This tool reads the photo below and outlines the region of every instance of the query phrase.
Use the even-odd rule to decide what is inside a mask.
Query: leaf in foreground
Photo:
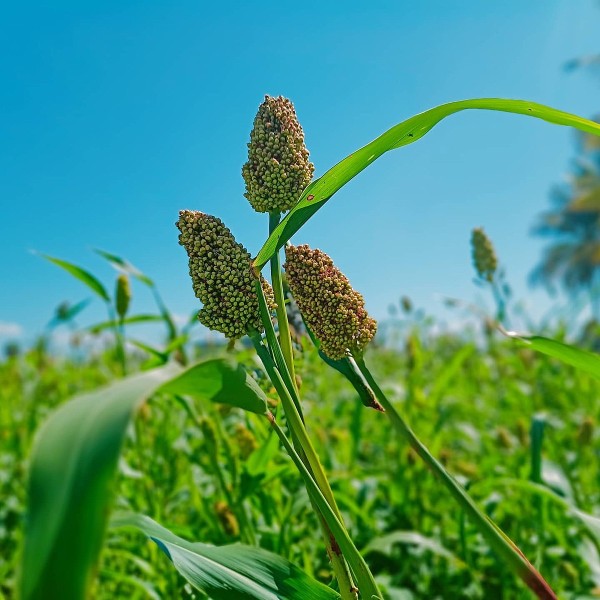
[[[134,526],[154,541],[173,563],[177,570],[191,585],[207,594],[214,600],[334,600],[340,596],[333,590],[313,579],[282,557],[259,548],[236,544],[220,547],[199,543],[191,543],[175,535],[148,517],[134,514],[117,516],[113,519],[112,526]]]
[[[258,412],[265,410],[265,398],[256,391],[257,385],[238,365],[226,360],[215,359],[200,363],[183,372],[179,366],[172,364],[124,379],[107,387],[78,396],[55,411],[38,432],[32,452],[28,486],[28,501],[20,583],[22,600],[44,600],[50,598],[77,600],[84,598],[91,582],[102,544],[110,505],[112,486],[120,452],[129,422],[139,404],[157,391],[176,394],[191,394],[194,400],[226,403]]]

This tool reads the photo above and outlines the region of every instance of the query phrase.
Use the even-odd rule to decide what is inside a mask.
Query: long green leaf
[[[113,521],[114,526],[134,526],[154,541],[173,563],[176,569],[189,583],[215,600],[333,600],[339,598],[338,593],[313,579],[291,563],[279,556],[259,548],[237,544],[220,547],[199,543],[191,543],[175,535],[148,517],[134,514],[116,517]]]
[[[154,283],[152,279],[146,275],[128,261],[117,255],[98,249],[94,249],[95,252],[104,258],[118,270],[127,273],[140,281],[149,287],[154,287]]]
[[[596,354],[562,342],[540,336],[531,336],[519,334],[512,332],[504,332],[505,334],[514,339],[524,342],[527,346],[536,351],[558,359],[563,362],[589,374],[596,378],[600,379],[600,357]]]
[[[96,334],[109,329],[112,329],[116,326],[120,325],[121,323],[125,325],[154,322],[159,322],[163,320],[161,316],[149,314],[140,314],[138,315],[134,315],[127,317],[121,321],[119,320],[110,320],[101,322],[87,327],[88,332]]]
[[[414,116],[396,125],[368,144],[349,155],[306,188],[296,205],[271,234],[254,260],[254,268],[261,269],[270,260],[271,256],[287,242],[295,232],[341,188],[354,177],[386,152],[413,143],[422,137],[447,116],[468,109],[482,109],[520,114],[544,120],[558,125],[571,126],[595,135],[600,135],[600,125],[578,116],[539,104],[522,100],[485,98],[465,100],[444,104]]]
[[[264,413],[266,409],[265,397],[253,380],[236,365],[228,361],[213,360],[200,363],[183,372],[179,366],[171,364],[127,378],[105,388],[78,396],[55,411],[38,432],[32,453],[28,487],[28,503],[25,527],[25,542],[21,568],[21,600],[40,600],[50,598],[81,599],[85,597],[101,547],[109,509],[112,485],[120,451],[127,427],[136,408],[143,400],[156,392],[190,395],[200,401],[217,401]]]
[[[44,254],[40,254],[42,257],[55,265],[60,267],[82,282],[106,302],[110,302],[110,297],[103,285],[96,277],[87,271],[69,262]]]
[[[408,425],[383,392],[370,372],[363,360],[359,358],[355,362],[379,400],[397,433],[408,442],[469,517],[494,551],[503,561],[540,599],[549,600],[556,600],[557,596],[544,579],[509,537],[479,508],[468,494],[429,451]]]
[[[28,486],[28,502],[21,576],[21,600],[56,598],[83,599],[102,544],[112,482],[126,429],[135,408],[159,386],[177,374],[178,368],[170,365],[165,367],[128,378],[110,386],[78,397],[59,408],[40,429],[32,452]]]

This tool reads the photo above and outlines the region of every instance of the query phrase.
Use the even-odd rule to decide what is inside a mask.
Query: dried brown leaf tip
[[[471,240],[473,264],[478,275],[487,281],[492,282],[498,265],[497,259],[493,245],[491,241],[482,228],[475,228],[472,232],[472,236]]]
[[[201,323],[211,329],[219,331],[233,339],[242,337],[251,329],[262,330],[258,301],[254,286],[255,278],[251,266],[251,255],[241,244],[237,243],[233,235],[220,219],[197,211],[182,210],[176,225],[180,231],[179,242],[186,250],[189,258],[189,269],[195,295],[204,304],[198,315]],[[261,282],[268,304],[274,308],[273,292],[269,284],[261,277]]]
[[[377,323],[366,311],[362,295],[354,290],[345,276],[334,264],[331,258],[321,250],[311,249],[306,245],[287,247],[285,268],[289,285],[300,310],[309,326],[321,344],[320,348],[328,357],[334,360],[343,359],[349,352],[361,354],[376,333]]]
[[[304,141],[304,133],[296,115],[292,102],[288,98],[266,96],[256,115],[248,146],[248,160],[242,168],[242,174],[246,184],[245,196],[257,212],[285,212],[293,207],[312,178],[314,166],[309,160],[309,154]]]

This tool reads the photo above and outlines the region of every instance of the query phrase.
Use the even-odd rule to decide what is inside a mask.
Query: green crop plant
[[[248,160],[242,171],[247,186],[246,197],[256,211],[269,213],[269,236],[254,260],[218,218],[193,210],[182,210],[177,223],[180,242],[187,252],[193,289],[203,304],[199,321],[233,340],[248,336],[262,365],[262,378],[229,358],[214,358],[191,363],[184,349],[188,330],[179,332],[151,280],[121,258],[101,252],[120,271],[114,299],[94,276],[70,263],[46,257],[85,283],[107,304],[110,320],[95,327],[113,330],[123,374],[129,370],[124,345],[124,326],[147,320],[144,315],[130,315],[130,277],[151,288],[169,335],[166,349],[146,348],[155,360],[142,371],[78,397],[56,410],[39,430],[31,455],[19,590],[22,600],[57,598],[79,600],[97,594],[96,572],[106,532],[134,528],[151,538],[190,585],[212,599],[384,599],[383,588],[366,559],[368,552],[353,539],[313,438],[296,371],[298,357],[287,307],[291,295],[296,301],[308,333],[324,362],[346,377],[364,405],[375,409],[383,432],[388,418],[395,436],[408,444],[414,457],[421,459],[472,526],[476,527],[503,566],[518,576],[540,598],[558,598],[554,591],[528,559],[446,470],[444,457],[435,458],[379,384],[367,364],[369,347],[377,326],[366,310],[364,300],[324,252],[287,244],[292,236],[344,185],[384,153],[417,141],[445,117],[465,109],[496,110],[526,115],[600,135],[600,125],[576,116],[526,101],[494,99],[467,100],[443,105],[406,120],[351,154],[312,183],[313,168],[293,106],[288,99],[267,97],[258,112],[250,138]],[[216,527],[245,543],[219,546],[187,541],[146,516],[134,512],[110,514],[113,484],[121,450],[132,418],[148,398],[175,402],[197,425],[210,449],[206,467],[214,472],[223,499],[215,503]],[[228,438],[221,433],[216,406],[235,407],[257,416],[290,458],[306,488],[336,580],[335,586],[327,586],[274,552],[256,548],[257,538],[242,495],[230,483],[237,469]],[[558,358],[600,379],[600,357],[548,338],[510,334],[521,345]],[[489,257],[479,274],[489,282],[494,273]],[[229,476],[216,458],[221,446],[229,464]],[[463,557],[453,558],[458,565],[470,558],[466,542]],[[286,248],[286,275],[279,260],[281,249]],[[260,274],[269,263],[271,285]],[[510,436],[503,435],[503,445],[510,444]],[[149,505],[153,500],[151,490],[146,490]],[[391,489],[403,483],[389,482]]]

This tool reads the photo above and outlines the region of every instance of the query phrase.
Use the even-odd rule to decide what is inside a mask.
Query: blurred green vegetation
[[[404,299],[394,310],[395,316],[381,325],[378,344],[367,352],[366,360],[406,418],[437,457],[528,556],[562,598],[600,598],[600,521],[590,515],[600,514],[600,444],[596,429],[600,382],[498,335],[490,327],[443,335],[434,319],[425,318]],[[530,593],[500,565],[478,533],[409,448],[396,440],[385,416],[364,407],[349,384],[321,361],[307,339],[300,338],[297,346],[298,372],[307,424],[331,480],[332,487],[356,545],[363,552],[389,598],[530,598]],[[288,558],[309,573],[329,584],[331,572],[314,514],[298,473],[262,420],[241,410],[204,406],[197,415],[171,400],[156,396],[143,407],[129,433],[115,493],[115,508],[147,514],[186,539],[218,544],[256,539],[259,545]],[[22,527],[27,456],[36,430],[53,408],[80,390],[91,389],[122,375],[122,365],[113,345],[92,349],[73,329],[71,349],[61,355],[50,351],[44,339],[25,352],[9,347],[0,369],[0,597],[12,598]],[[199,598],[203,595],[190,589],[153,544],[133,533],[110,530],[99,570],[94,598]],[[231,351],[224,346],[196,346],[187,353],[201,357],[234,352],[276,401],[253,351],[240,345]],[[150,355],[129,345],[128,370],[144,369]],[[565,331],[546,332],[560,340]]]

